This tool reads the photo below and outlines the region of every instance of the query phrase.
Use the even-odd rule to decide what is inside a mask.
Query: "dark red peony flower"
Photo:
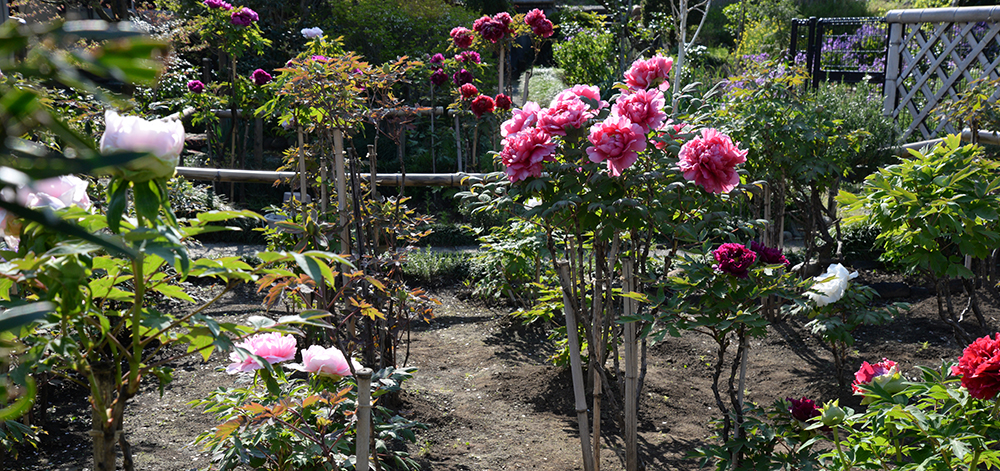
[[[466,69],[463,68],[453,74],[453,83],[458,86],[459,86],[473,82],[474,78],[473,74]]]
[[[528,12],[525,16],[525,20],[526,24],[533,27],[543,21],[547,19],[543,11],[537,8]]]
[[[474,99],[471,104],[471,109],[477,118],[481,118],[483,114],[493,113],[495,106],[494,99],[486,95],[480,95]]]
[[[755,252],[759,260],[768,265],[784,264],[786,267],[790,266],[790,262],[782,253],[778,248],[767,247],[755,241],[751,241],[751,250]]]
[[[501,93],[496,96],[494,101],[497,109],[506,111],[510,110],[512,105],[512,101],[510,97],[505,94]]]
[[[996,333],[996,338],[992,339],[988,336],[976,340],[965,348],[957,366],[952,367],[952,374],[961,376],[961,385],[967,388],[971,396],[980,399],[992,399],[1000,392],[1000,333]]]
[[[789,411],[794,418],[802,422],[808,422],[811,418],[820,416],[821,414],[814,401],[803,397],[798,400],[790,398],[785,398],[790,404]]]
[[[468,49],[472,44],[474,39],[472,35],[472,31],[463,27],[456,27],[451,30],[450,35],[453,40],[455,46],[460,49]]]
[[[478,89],[472,83],[463,84],[460,88],[460,92],[463,99],[470,99],[474,97],[479,94]]]
[[[431,83],[435,86],[440,86],[448,80],[448,75],[440,68],[431,74],[430,79]]]
[[[714,257],[718,264],[714,267],[719,271],[730,274],[739,278],[747,278],[750,266],[756,261],[756,254],[741,244],[733,243],[725,243],[713,252]]]

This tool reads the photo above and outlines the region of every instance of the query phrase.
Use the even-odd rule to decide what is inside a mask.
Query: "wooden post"
[[[326,151],[324,144],[328,144],[329,141],[321,143],[319,150],[320,154],[320,179],[321,201],[321,219],[325,221],[327,216],[328,204],[329,197],[328,192],[328,181]],[[330,134],[325,134],[328,139]]]
[[[253,163],[255,168],[261,168],[263,164],[263,118],[254,118],[254,161]]]
[[[457,172],[464,172],[461,146],[460,122],[458,113],[455,113],[454,122],[455,129],[456,149],[456,154]]]
[[[587,418],[587,407],[580,354],[579,333],[576,316],[569,298],[573,288],[573,283],[570,279],[568,262],[560,261],[557,266],[558,274],[562,288],[564,301],[564,313],[566,317],[567,334],[570,351],[571,374],[574,387],[574,395],[581,443],[584,471],[594,471],[593,455],[590,443],[590,436]]]
[[[431,86],[430,95],[431,110],[430,117],[430,145],[432,169],[432,173],[436,173],[436,163],[435,140],[435,125],[436,119],[434,93],[434,85]]]
[[[307,184],[305,158],[304,143],[304,133],[300,124],[297,128],[298,145],[299,155],[299,164],[300,184],[299,201],[305,203],[305,199]],[[292,194],[294,200],[294,191]]]
[[[368,471],[369,467],[369,449],[371,430],[370,426],[371,404],[371,382],[373,371],[369,368],[363,368],[356,371],[356,375],[358,384],[358,405],[356,415],[358,420],[356,442],[356,463],[355,467],[356,471]]]
[[[499,61],[498,66],[499,75],[498,82],[498,94],[504,93],[504,80],[505,58],[505,49],[506,51],[505,43],[502,41],[500,45]]]
[[[371,196],[374,201],[382,201],[377,190],[377,158],[376,147],[370,144],[368,147],[368,152],[367,156],[369,160],[369,180]]]
[[[883,110],[883,116],[892,116],[895,120],[895,108],[899,97],[898,84],[900,77],[900,54],[902,43],[903,24],[896,22],[889,22],[888,54],[885,71],[885,78],[883,88],[884,99]]]
[[[636,322],[625,323],[625,338],[624,342],[625,354],[625,423],[626,471],[638,471],[637,434],[637,400],[638,356]],[[635,292],[635,279],[633,271],[633,260],[629,257],[624,257],[622,261],[625,292]],[[636,300],[629,298],[624,298],[624,316],[629,317],[636,315]]]
[[[339,217],[338,222],[341,228],[341,254],[350,254],[350,230],[347,223],[348,218],[347,205],[346,181],[344,151],[343,142],[343,134],[341,129],[333,129],[335,159],[334,160],[335,175],[337,188],[338,210]]]

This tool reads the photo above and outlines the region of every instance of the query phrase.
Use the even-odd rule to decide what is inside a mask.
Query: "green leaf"
[[[44,301],[10,307],[0,314],[0,332],[13,331],[40,319],[42,319],[46,314],[54,311],[55,307],[52,303]]]
[[[109,189],[110,195],[107,212],[108,228],[114,233],[118,233],[120,229],[120,223],[128,202],[127,198],[129,185],[127,181],[119,179],[112,179],[111,186]]]

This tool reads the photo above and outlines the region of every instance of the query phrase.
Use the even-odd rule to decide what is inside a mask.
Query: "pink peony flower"
[[[111,172],[114,176],[122,176],[133,182],[142,182],[157,178],[169,178],[173,175],[183,148],[185,136],[183,124],[176,120],[158,120],[148,121],[136,116],[121,116],[112,110],[107,110],[105,115],[106,129],[100,141],[100,151],[105,154],[123,151],[136,152],[147,152],[154,155],[133,160],[119,167],[114,167]]]
[[[467,28],[461,27],[456,27],[451,30],[450,35],[455,46],[460,49],[467,49],[472,45],[473,41],[472,31]]]
[[[525,23],[530,26],[533,26],[546,19],[546,16],[542,10],[536,8],[528,12],[525,16]]]
[[[297,364],[289,365],[293,368],[312,373],[324,376],[330,376],[336,378],[352,375],[351,369],[345,356],[339,349],[333,347],[327,348],[317,345],[313,345],[301,351],[303,361],[301,365]],[[351,363],[354,367],[355,371],[362,368],[362,365],[355,360],[351,359]]]
[[[319,55],[311,55],[311,60],[319,62],[326,62],[330,59],[325,56]]]
[[[725,135],[714,129],[709,128],[702,130],[700,137],[696,137],[684,144],[681,149],[679,155],[680,161],[679,166],[685,179],[694,181],[710,193],[729,193],[739,182],[739,176],[736,171],[735,166],[746,161],[747,150],[741,150],[737,147],[739,143],[733,143],[729,136]]]
[[[994,399],[1000,391],[1000,332],[994,340],[987,336],[976,340],[965,348],[957,366],[952,366],[952,374],[961,376],[961,383],[969,392],[971,396],[980,399]]]
[[[448,75],[444,71],[444,70],[439,68],[432,73],[430,77],[431,83],[435,86],[440,86],[448,80]]]
[[[712,253],[718,264],[713,267],[719,271],[725,273],[741,278],[747,278],[750,266],[756,261],[756,254],[745,247],[744,245],[735,243],[724,243]]]
[[[549,20],[547,19],[542,22],[538,24],[531,27],[532,33],[538,36],[543,38],[547,38],[551,37],[554,33],[554,24]]]
[[[559,93],[553,100],[553,106],[560,102],[571,100],[577,100],[584,101],[580,98],[586,98],[597,103],[597,108],[593,111],[598,111],[605,108],[609,105],[607,101],[602,101],[600,97],[600,91],[599,87],[578,84]],[[592,105],[585,103],[589,107]]]
[[[323,36],[323,29],[316,27],[310,28],[304,28],[300,30],[302,36],[307,39],[312,39]]]
[[[480,95],[471,102],[470,107],[477,119],[482,117],[482,115],[492,113],[495,108],[495,103],[492,97],[485,95]]]
[[[625,117],[612,114],[606,120],[591,127],[588,139],[594,145],[587,148],[586,151],[591,161],[596,163],[607,161],[610,172],[614,176],[619,176],[621,172],[634,164],[638,157],[637,152],[645,150],[646,146],[646,141],[640,126],[631,122]]]
[[[880,385],[884,389],[891,394],[898,392],[905,388],[902,382],[902,377],[897,368],[896,362],[883,358],[881,362],[870,364],[866,360],[861,366],[855,375],[855,380],[852,385],[853,392],[860,395],[864,392],[858,385],[867,385],[874,382]],[[871,401],[865,400],[861,403],[868,403]]]
[[[15,191],[15,198],[20,205],[31,208],[47,207],[56,210],[75,205],[83,209],[89,209],[92,205],[86,190],[89,182],[72,175],[64,175],[34,182],[26,186],[19,186]],[[20,220],[15,215],[0,208],[0,236],[4,237],[9,247],[16,251],[18,247],[21,228]]]
[[[469,83],[461,85],[460,90],[461,95],[463,99],[470,99],[478,95],[479,93],[477,89],[474,84]]]
[[[672,58],[664,57],[658,54],[647,60],[636,60],[631,66],[630,70],[625,73],[626,83],[631,90],[645,90],[653,87],[657,87],[661,90],[667,90],[669,87],[669,73],[672,67],[673,62]]]
[[[540,106],[537,103],[528,101],[521,109],[513,109],[511,118],[501,124],[501,136],[507,138],[520,132],[525,129],[530,128],[537,122],[537,116],[540,110]]]
[[[259,20],[258,14],[253,10],[247,7],[241,7],[231,14],[231,24],[238,26],[247,27]]]
[[[251,75],[251,78],[257,86],[262,86],[272,81],[272,76],[267,72],[262,69],[255,69]]]
[[[552,135],[557,135],[566,136],[568,128],[578,129],[583,127],[589,119],[593,117],[593,113],[589,110],[588,106],[578,99],[554,102],[554,106],[539,111],[537,117],[537,126]]]
[[[252,336],[237,344],[238,347],[242,347],[250,353],[261,357],[270,364],[294,359],[296,351],[296,339],[290,335],[285,335],[275,332],[269,332]],[[252,357],[248,356],[242,360],[240,354],[235,351],[230,354],[230,360],[234,362],[227,367],[226,372],[231,374],[254,371],[262,367]]]
[[[471,62],[477,64],[481,64],[481,57],[479,53],[475,51],[464,51],[454,58],[460,62]]]
[[[651,130],[661,128],[667,116],[663,109],[665,105],[665,98],[662,92],[656,88],[646,91],[639,90],[634,93],[621,96],[612,108],[612,113],[627,117],[631,122],[640,126],[645,134]]]
[[[501,93],[495,96],[495,102],[496,108],[502,110],[506,111],[510,109],[512,105],[512,101],[510,97],[505,94]]]
[[[457,86],[459,86],[470,83],[474,81],[474,77],[472,73],[467,70],[463,68],[453,74],[453,83]]]
[[[538,9],[534,9],[525,14],[525,23],[531,27],[533,33],[538,36],[547,38],[553,34],[554,30],[552,22],[547,19],[543,11]]]
[[[526,179],[530,176],[536,177],[540,176],[544,161],[555,161],[552,155],[556,147],[549,134],[542,130],[535,128],[530,128],[508,137],[507,141],[500,154],[501,161],[505,167],[505,172],[511,182],[515,182]]]
[[[203,92],[205,88],[205,84],[199,80],[192,80],[187,83],[187,87],[190,92],[194,93],[199,94]]]

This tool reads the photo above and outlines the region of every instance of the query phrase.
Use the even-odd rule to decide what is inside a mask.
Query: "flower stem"
[[[839,457],[845,471],[849,470],[850,466],[847,462],[845,457],[839,437],[839,426],[833,426],[833,433],[834,439]]]
[[[968,469],[970,471],[975,471],[978,466],[978,462],[982,449],[978,447]]]

